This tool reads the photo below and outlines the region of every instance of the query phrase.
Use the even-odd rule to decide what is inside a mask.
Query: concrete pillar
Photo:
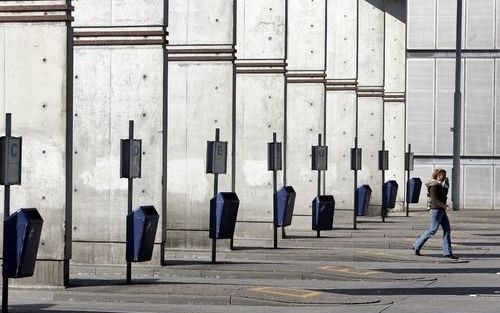
[[[135,120],[134,138],[142,139],[142,178],[134,180],[133,207],[153,204],[162,217],[162,147],[164,102],[163,87],[164,59],[163,55],[164,33],[162,25],[164,21],[163,0],[147,1],[109,1],[75,1],[75,25],[80,26],[75,31],[75,85],[74,100],[75,104],[74,123],[74,165],[73,262],[88,264],[125,264],[125,245],[127,205],[127,179],[120,178],[120,139],[128,138],[128,120]],[[160,246],[162,235],[159,227],[152,263],[159,264]],[[159,25],[144,29],[143,25]]]
[[[311,229],[311,203],[317,193],[317,173],[311,170],[311,146],[317,145],[317,134],[324,134],[325,124],[325,71],[326,61],[325,57],[326,39],[326,0],[312,1],[288,0],[288,47],[287,87],[286,128],[287,139],[286,146],[286,184],[294,187],[297,193],[292,228]]]
[[[238,7],[237,74],[236,129],[236,191],[240,200],[240,207],[235,237],[239,239],[244,238],[273,238],[272,224],[273,218],[273,179],[272,172],[267,171],[267,143],[272,141],[272,132],[277,132],[277,141],[284,143],[285,52],[285,0],[238,0]],[[278,173],[278,189],[283,183],[283,170]]]
[[[358,118],[360,122],[358,126],[359,142],[359,147],[363,149],[363,160],[362,169],[359,173],[358,185],[366,184],[370,185],[372,189],[371,208],[368,214],[373,215],[380,214],[382,181],[381,180],[381,173],[378,169],[378,151],[382,149],[383,129],[384,64],[385,26],[384,0],[359,0],[359,8],[358,17],[359,21],[358,56]]]
[[[219,175],[219,191],[232,191],[232,180],[233,109],[234,39],[233,35],[234,11],[234,2],[225,0],[203,1],[176,0],[169,2],[169,43],[168,102],[167,187],[167,232],[168,246],[175,248],[207,248],[210,244],[208,233],[209,227],[209,202],[213,195],[213,175],[205,174],[206,164],[206,142],[214,139],[216,128],[220,128],[222,141],[228,141],[228,171],[226,175]],[[228,246],[229,241],[221,241],[217,247]]]
[[[354,139],[356,131],[356,120],[357,80],[357,54],[352,52],[357,50],[357,0],[328,0],[327,66],[326,97],[326,140],[331,152],[329,170],[326,174],[326,189],[336,197],[335,223],[352,223],[352,212],[354,204],[353,187],[353,173],[350,168],[350,150],[354,145]]]
[[[386,148],[390,154],[390,163],[389,169],[386,173],[386,180],[396,180],[399,186],[396,206],[395,210],[402,210],[404,207],[406,182],[404,167],[404,154],[406,150],[405,139],[405,118],[406,114],[405,110],[406,94],[406,1],[398,0],[385,0],[385,93],[384,97],[385,105],[385,132]]]
[[[0,121],[2,136],[5,128],[5,113],[12,113],[12,136],[23,136],[23,155],[22,186],[11,186],[11,203],[10,214],[21,208],[37,207],[44,221],[35,273],[33,277],[11,281],[16,284],[63,286],[68,279],[67,265],[71,256],[71,242],[64,239],[71,238],[71,192],[67,194],[71,189],[71,181],[67,179],[71,172],[71,154],[69,142],[71,142],[71,125],[67,123],[67,116],[72,114],[71,91],[71,70],[71,36],[71,12],[65,1],[54,1],[46,7],[50,14],[46,15],[39,9],[45,6],[37,1],[5,2],[0,3]],[[3,187],[0,198],[3,204]]]

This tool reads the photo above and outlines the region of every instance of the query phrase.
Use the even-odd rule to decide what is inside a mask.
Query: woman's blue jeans
[[[435,235],[440,224],[443,230],[443,244],[442,248],[444,257],[452,254],[451,241],[451,229],[449,220],[445,210],[441,209],[431,209],[431,224],[428,230],[423,233],[417,240],[414,244],[415,250],[420,250],[425,243],[428,239]]]

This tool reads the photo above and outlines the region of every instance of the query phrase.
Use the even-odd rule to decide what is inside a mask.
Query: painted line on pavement
[[[342,273],[355,275],[360,276],[366,276],[378,274],[380,273],[379,271],[369,270],[358,269],[345,267],[339,267],[332,265],[328,266],[324,266],[319,268],[320,269],[329,271]]]
[[[249,290],[252,291],[264,293],[284,296],[298,298],[305,299],[317,296],[318,296],[322,293],[319,292],[307,290],[294,289],[275,287],[256,287],[258,288],[253,288]]]

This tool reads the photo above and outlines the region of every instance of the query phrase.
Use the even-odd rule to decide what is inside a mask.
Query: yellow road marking
[[[300,298],[304,299],[313,297],[317,296],[321,294],[320,292],[305,290],[293,289],[274,287],[257,287],[259,288],[255,288],[249,289],[252,291],[265,293],[278,295],[290,297]]]
[[[376,256],[381,257],[386,259],[399,260],[410,260],[411,258],[405,256],[397,255],[393,255],[383,252],[373,252],[365,250],[361,250],[360,253],[366,255]]]
[[[320,267],[320,269],[325,270],[355,275],[363,275],[361,276],[373,275],[381,272],[376,271],[373,271],[360,269],[356,269],[344,267],[339,267],[331,265],[332,266],[328,266]]]

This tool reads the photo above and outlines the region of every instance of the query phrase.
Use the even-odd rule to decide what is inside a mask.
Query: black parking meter
[[[325,206],[323,199],[329,198],[333,199],[333,196],[321,196],[321,172],[328,170],[328,146],[322,144],[322,135],[318,134],[318,146],[312,146],[312,163],[311,168],[318,172],[318,180],[317,195],[312,204],[312,229],[315,230],[319,239],[321,230],[331,230],[333,223],[333,210],[334,204]],[[332,211],[328,214],[325,214],[324,209],[328,208],[326,211]],[[326,225],[329,227],[317,227],[317,225]],[[317,199],[322,199],[321,202]]]
[[[218,193],[218,174],[226,174],[227,170],[227,142],[220,141],[220,129],[216,128],[214,141],[207,141],[206,174],[214,174],[214,195],[210,202],[210,216],[209,221],[210,229],[209,236],[212,241],[212,263],[216,263],[216,243],[217,239],[230,239],[230,243],[231,251],[233,248],[233,242],[234,230],[239,203],[236,193],[232,192],[228,193]],[[216,228],[221,226],[225,229],[232,229],[232,231],[219,233]],[[234,205],[229,205],[230,202]],[[236,201],[227,200],[232,199]]]
[[[414,169],[414,153],[410,152],[406,152],[408,153],[405,153],[405,170],[408,171],[413,171]],[[410,147],[411,150],[411,145],[409,145]]]
[[[312,149],[312,169],[318,171],[324,171],[328,170],[328,147],[326,146],[322,146],[318,145],[320,146],[313,146]]]
[[[273,134],[273,141],[268,143],[267,147],[267,151],[268,171],[273,171],[273,246],[276,250],[278,247],[277,229],[279,225],[278,220],[279,219],[278,212],[279,202],[278,204],[277,178],[277,171],[282,170],[282,143],[277,141],[277,135],[275,131]],[[282,225],[282,234],[284,238],[284,229],[285,225]]]
[[[268,171],[278,171],[282,170],[282,143],[280,142],[271,142],[269,143],[268,144]]]
[[[354,171],[354,180],[353,193],[356,200],[356,195],[358,187],[357,185],[358,181],[358,171],[362,169],[362,149],[358,147],[358,139],[356,135],[355,140],[355,144],[354,148],[351,148],[351,156],[350,154],[351,160],[351,170]],[[356,201],[354,201],[355,204],[353,210],[353,229],[357,229],[357,218],[358,214],[357,212],[358,210],[356,206]]]
[[[142,140],[134,139],[121,139],[121,153],[120,166],[121,170],[120,175],[121,178],[141,178],[141,170],[142,148]]]
[[[362,149],[360,148],[352,148],[351,151],[351,170],[356,171],[361,170],[362,168]]]
[[[379,170],[382,171],[382,186],[386,186],[385,177],[385,171],[389,169],[389,151],[385,150],[385,140],[383,140],[382,143],[382,150],[378,150],[378,156]],[[381,215],[382,222],[385,222],[385,220],[387,213],[387,202],[382,201],[381,207],[381,211],[380,215]],[[382,191],[382,199],[386,198],[384,191]]]
[[[380,150],[379,152],[378,150],[379,162],[379,170],[384,171],[389,169],[389,151],[385,150]]]
[[[120,144],[121,153],[120,154],[120,178],[127,178],[128,182],[127,197],[127,216],[132,212],[133,202],[133,179],[137,178],[141,178],[142,148],[142,140],[138,139],[134,139],[134,120],[129,120],[129,139],[121,139]],[[131,281],[132,273],[131,261],[127,256],[126,258],[127,262],[126,273],[126,283],[130,285]],[[128,241],[131,236],[132,229],[127,221],[126,236],[127,245],[131,244]]]
[[[226,174],[227,170],[227,142],[217,141],[207,141],[207,164],[206,173],[215,174]]]
[[[411,144],[409,144],[408,147],[408,152],[405,153],[405,170],[407,173],[407,184],[411,183],[410,182],[410,175],[412,170],[413,172],[414,168],[414,153],[411,152]],[[409,203],[413,203],[414,199],[410,199],[408,191],[407,189],[406,204],[406,215],[408,218],[409,214]]]
[[[0,139],[0,185],[20,185],[21,183],[22,152],[22,137],[2,136]]]

